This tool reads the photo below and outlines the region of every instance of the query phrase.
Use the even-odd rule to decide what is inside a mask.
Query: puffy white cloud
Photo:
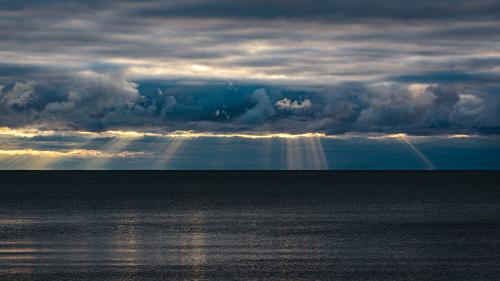
[[[295,100],[293,101],[287,98],[284,98],[284,99],[277,101],[275,104],[278,110],[287,111],[297,112],[298,111],[304,111],[310,109],[312,106],[312,102],[308,99],[302,100],[304,101],[299,101]]]

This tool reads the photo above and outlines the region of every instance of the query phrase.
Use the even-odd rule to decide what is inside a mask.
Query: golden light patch
[[[0,135],[5,135],[19,137],[23,137],[30,138],[38,136],[52,135],[56,133],[53,131],[42,131],[35,129],[12,129],[5,127],[0,127]]]
[[[145,137],[172,138],[232,138],[255,139],[288,139],[311,138],[346,139],[359,137],[364,138],[377,140],[390,139],[408,139],[406,138],[416,139],[442,137],[447,138],[466,138],[475,137],[475,135],[458,134],[422,136],[410,135],[404,133],[386,134],[360,133],[349,133],[338,135],[328,135],[324,133],[313,132],[303,133],[244,133],[228,133],[206,132],[183,131],[165,132],[167,133],[157,132],[118,130],[112,130],[101,132],[75,131],[61,131],[43,130],[28,128],[21,128],[13,129],[4,127],[0,127],[0,135],[18,137],[30,138],[40,136],[66,136],[77,135],[90,138],[105,137],[131,138],[135,139]]]
[[[77,150],[63,151],[40,150],[32,149],[13,149],[11,150],[0,150],[0,156],[5,156],[9,157],[22,156],[45,157],[52,158],[73,157],[84,158],[101,158],[122,157],[120,158],[139,156],[143,154],[138,152],[132,152],[124,151],[116,153],[108,153],[100,151],[95,150],[75,149]]]

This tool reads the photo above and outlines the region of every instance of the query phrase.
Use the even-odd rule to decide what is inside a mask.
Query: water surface
[[[442,280],[497,280],[500,275],[500,176],[495,173],[415,173],[411,172],[363,173],[305,172],[130,172],[0,172],[0,280]]]

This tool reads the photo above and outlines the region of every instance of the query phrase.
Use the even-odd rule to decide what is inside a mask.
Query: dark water
[[[0,172],[0,280],[313,280],[500,280],[500,175],[496,173],[409,173],[247,172],[133,172]]]

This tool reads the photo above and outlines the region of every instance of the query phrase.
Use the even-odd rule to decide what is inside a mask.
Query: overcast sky
[[[500,0],[445,0],[433,1],[367,0],[331,1],[293,0],[284,1],[268,0],[204,0],[142,1],[0,0],[0,127],[28,127],[62,130],[103,131],[116,129],[141,131],[148,130],[164,131],[187,130],[218,132],[269,132],[342,134],[351,132],[404,133],[416,135],[473,134],[500,134]]]

